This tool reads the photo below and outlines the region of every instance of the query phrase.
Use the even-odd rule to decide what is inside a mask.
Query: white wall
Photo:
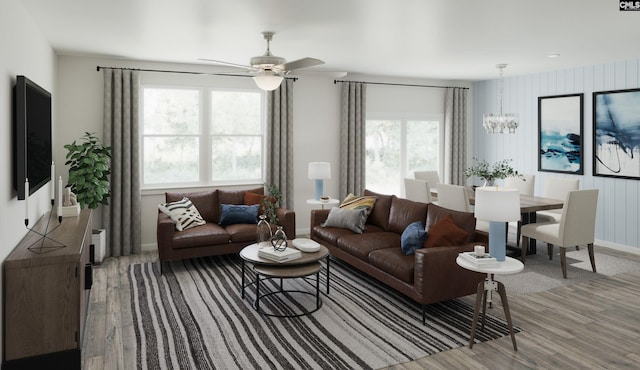
[[[334,84],[332,76],[304,76],[294,83],[294,204],[298,234],[308,233],[310,212],[314,207],[305,202],[314,196],[314,181],[307,178],[307,163],[313,161],[329,161],[332,165],[332,179],[325,181],[325,192],[337,197],[339,186],[338,175],[339,171],[340,113],[340,84]],[[60,128],[56,133],[59,143],[66,143],[81,136],[85,131],[98,132],[102,137],[102,73],[96,72],[96,66],[106,66],[155,69],[212,71],[212,68],[199,65],[183,65],[114,59],[67,56],[58,56],[59,112],[58,119],[61,123]],[[374,101],[382,99],[402,105],[409,101],[423,100],[428,113],[439,108],[443,111],[444,89],[436,89],[387,87],[370,85],[375,97]],[[156,228],[157,204],[164,200],[164,191],[144,191],[142,202],[142,243],[144,249],[154,249],[156,241]],[[386,79],[382,77],[364,76],[348,76],[356,80],[392,82],[437,85],[448,85],[448,81],[437,81]],[[57,163],[62,160],[65,153],[64,149],[56,149],[55,155]],[[98,213],[94,219],[94,227],[100,227],[101,219]],[[456,86],[466,86],[460,82]]]
[[[24,8],[17,0],[5,0],[0,7],[0,12],[3,16],[0,22],[0,173],[4,174],[0,178],[0,233],[0,260],[4,260],[27,232],[24,223],[25,213],[25,201],[17,201],[17,194],[14,188],[13,169],[13,124],[12,115],[13,89],[17,75],[24,75],[51,93],[53,97],[53,130],[57,127],[55,116],[55,106],[57,98],[55,75],[55,57],[52,49]],[[49,187],[45,186],[30,197],[29,217],[32,224],[50,209]],[[4,347],[0,345],[0,351]]]
[[[598,188],[599,192],[596,227],[596,238],[598,244],[632,252],[640,253],[640,181],[634,180],[597,177],[592,176],[593,154],[592,92],[636,88],[640,87],[640,60],[634,59],[614,63],[585,66],[551,72],[504,78],[505,112],[519,113],[521,122],[516,134],[491,135],[482,133],[482,113],[497,110],[497,80],[474,83],[474,108],[473,125],[479,128],[479,134],[474,137],[474,156],[491,162],[505,158],[513,158],[513,166],[522,173],[536,173],[536,193],[540,193],[541,187],[545,178],[551,176],[579,177],[581,188]],[[538,165],[537,149],[538,125],[537,105],[538,97],[584,92],[584,175],[569,175],[537,171]]]

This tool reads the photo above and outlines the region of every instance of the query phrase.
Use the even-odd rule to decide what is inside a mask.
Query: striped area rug
[[[137,365],[139,369],[356,369],[373,369],[414,360],[435,353],[468,344],[473,308],[464,302],[454,300],[428,306],[426,326],[421,325],[421,306],[335,259],[331,262],[330,294],[326,295],[325,274],[321,273],[322,307],[316,313],[298,318],[272,318],[257,313],[253,308],[254,289],[248,288],[245,300],[240,297],[241,265],[239,257],[232,255],[179,261],[165,264],[164,274],[160,275],[157,263],[134,264],[129,269],[133,323],[135,328]],[[488,315],[484,331],[479,331],[475,341],[481,342],[509,335],[505,321]],[[315,276],[308,279],[285,279],[285,289],[315,292]],[[288,303],[315,306],[315,296],[292,294],[293,301]],[[279,302],[261,301],[262,307],[276,309]],[[279,286],[276,281],[266,281],[266,287],[272,290]]]

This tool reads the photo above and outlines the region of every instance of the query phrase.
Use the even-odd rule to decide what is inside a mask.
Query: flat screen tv
[[[14,93],[14,182],[19,200],[25,199],[25,178],[29,180],[29,196],[35,192],[51,180],[52,146],[52,121],[51,94],[34,82],[23,76],[17,76]]]

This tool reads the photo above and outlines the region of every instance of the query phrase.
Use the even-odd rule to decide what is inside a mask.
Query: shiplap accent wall
[[[596,233],[597,243],[619,249],[640,252],[640,180],[619,179],[593,176],[593,152],[592,93],[599,91],[640,88],[640,59],[633,59],[611,63],[594,65],[521,76],[504,77],[504,113],[518,113],[520,117],[520,126],[515,134],[487,134],[482,127],[482,116],[484,112],[499,112],[498,91],[498,80],[492,80],[473,83],[473,121],[475,134],[473,139],[474,157],[492,162],[505,158],[513,158],[513,167],[522,173],[532,173],[536,175],[536,194],[540,193],[544,179],[549,176],[567,176],[580,178],[580,188],[596,188],[600,190],[597,210]],[[538,165],[537,149],[538,131],[538,96],[584,93],[584,175],[571,175],[537,171]]]

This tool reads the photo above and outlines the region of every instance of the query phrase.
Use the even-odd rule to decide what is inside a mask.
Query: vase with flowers
[[[477,177],[484,181],[484,186],[494,186],[497,179],[504,179],[508,177],[517,177],[521,178],[524,177],[511,167],[509,163],[512,159],[505,159],[497,162],[491,165],[485,160],[478,161],[475,157],[474,160],[474,165],[464,170],[464,174],[467,178],[473,176]]]

